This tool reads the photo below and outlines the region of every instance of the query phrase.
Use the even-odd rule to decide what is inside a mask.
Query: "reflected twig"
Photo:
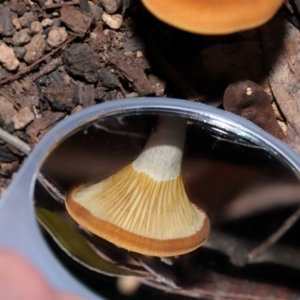
[[[296,222],[300,217],[300,206],[281,226],[276,232],[271,235],[261,244],[253,249],[248,255],[248,261],[251,262],[256,258],[264,253],[284,235]]]

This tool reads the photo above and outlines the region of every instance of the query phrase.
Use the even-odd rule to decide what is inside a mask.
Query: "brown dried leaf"
[[[269,78],[270,86],[278,104],[286,119],[288,125],[287,132],[287,143],[291,145],[296,151],[300,152],[299,138],[298,140],[294,135],[300,136],[300,119],[299,115],[300,105],[300,92],[299,88],[300,80],[300,43],[299,45],[300,33],[293,25],[286,21],[284,21],[284,35],[282,43],[283,43],[278,56],[271,67],[271,70]],[[268,52],[273,50],[267,47],[266,47],[267,54],[268,56]],[[295,133],[289,131],[291,130]]]

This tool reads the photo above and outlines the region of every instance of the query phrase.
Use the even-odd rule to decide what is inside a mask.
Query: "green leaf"
[[[80,233],[68,223],[55,211],[51,211],[41,207],[37,206],[35,208],[37,218],[41,224],[65,253],[66,253],[76,261],[87,268],[96,272],[111,276],[132,276],[141,277],[141,275],[129,270],[124,270],[109,262],[101,258],[94,250]]]

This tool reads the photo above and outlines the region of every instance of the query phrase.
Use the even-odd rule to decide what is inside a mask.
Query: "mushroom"
[[[181,172],[181,167],[186,127],[186,119],[170,116],[164,116],[157,130],[151,134],[141,154],[130,164],[111,176],[95,184],[82,185],[76,186],[68,191],[66,195],[66,208],[73,219],[80,225],[96,235],[109,241],[118,246],[141,254],[160,257],[175,256],[189,252],[197,248],[206,241],[211,226],[205,212],[189,201],[185,190]]]
[[[142,0],[145,7],[155,16],[162,21],[177,28],[187,31],[199,34],[227,34],[243,30],[254,28],[263,24],[272,18],[284,1],[282,0],[195,0]]]

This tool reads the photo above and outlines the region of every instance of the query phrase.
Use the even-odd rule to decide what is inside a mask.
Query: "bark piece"
[[[75,103],[74,100],[75,96],[72,88],[71,87],[61,86],[51,86],[44,88],[41,97],[47,100],[51,103],[51,105],[55,110],[66,111],[70,111],[75,107]]]
[[[4,97],[2,96],[0,96],[0,105],[1,109],[0,114],[1,121],[7,126],[11,123],[12,118],[17,112],[14,108],[13,104]]]
[[[0,163],[7,163],[18,160],[18,157],[15,155],[9,150],[4,146],[0,144]]]
[[[35,119],[35,115],[34,114],[29,107],[25,107],[21,109],[20,109],[17,114],[16,114],[12,117],[12,121],[14,124],[14,128],[17,130],[23,129],[24,128]]]
[[[85,34],[90,27],[92,22],[92,17],[85,13],[78,10],[71,6],[63,6],[60,11],[61,17],[60,15],[60,20],[64,23],[73,31],[80,34]]]
[[[65,115],[65,113],[61,112],[55,112],[47,111],[45,112],[44,112],[42,117],[34,120],[26,129],[26,134],[30,136],[37,137],[41,131],[45,130],[56,123],[58,121],[62,119]]]
[[[19,167],[19,163],[17,160],[9,163],[1,163],[0,168],[0,176],[3,176],[8,177],[12,176],[14,172],[16,172]]]
[[[109,62],[116,66],[121,72],[132,84],[135,90],[141,95],[148,95],[154,93],[154,90],[151,84],[144,71],[141,67],[132,65],[127,61],[125,59],[123,55],[119,52],[114,52],[116,53],[111,53],[108,58]]]
[[[37,95],[22,95],[17,99],[17,103],[22,107],[20,108],[26,107],[30,107],[35,106],[36,108],[39,104],[39,96]]]
[[[94,53],[92,49],[89,45],[85,44],[73,44],[65,50],[62,57],[65,64],[66,70],[73,75],[85,78],[88,82],[98,82],[98,72],[99,66],[98,57]]]
[[[105,87],[112,88],[116,88],[120,87],[120,83],[116,75],[109,71],[107,68],[104,67],[100,69],[99,78],[102,86]]]
[[[92,84],[86,84],[88,85],[84,85],[83,89],[83,93],[82,102],[83,108],[91,106],[95,104],[95,92],[94,85]]]

